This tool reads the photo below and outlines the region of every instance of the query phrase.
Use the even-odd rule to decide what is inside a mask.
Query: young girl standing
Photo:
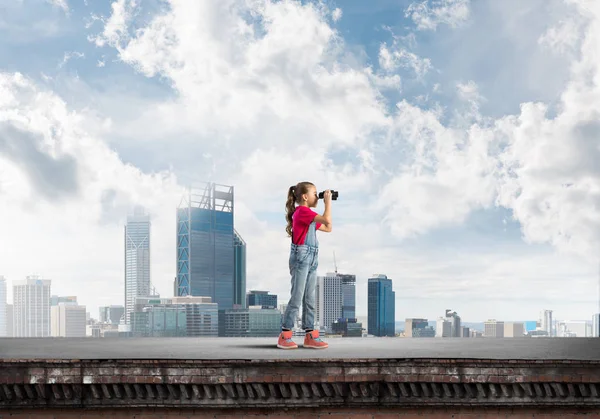
[[[327,232],[332,232],[330,204],[331,206],[331,190],[324,191],[323,198],[325,208],[322,216],[318,214],[310,208],[316,208],[319,198],[315,185],[309,182],[302,182],[289,188],[286,206],[287,234],[292,240],[289,261],[289,266],[291,277],[291,296],[283,317],[282,331],[279,337],[277,347],[283,349],[297,349],[297,345],[292,339],[294,323],[302,304],[302,327],[306,333],[303,346],[306,348],[323,349],[329,345],[320,339],[318,330],[314,330],[315,292],[317,280],[318,254],[318,241],[316,235],[316,230]]]

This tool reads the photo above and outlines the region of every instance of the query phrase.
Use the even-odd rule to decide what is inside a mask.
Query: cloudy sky
[[[342,1],[198,0],[0,0],[0,274],[12,281],[34,273],[52,280],[52,294],[76,295],[96,318],[98,305],[123,304],[123,224],[133,205],[142,204],[152,213],[152,282],[163,296],[171,296],[175,265],[175,211],[186,183],[203,180],[236,186],[236,228],[248,243],[248,289],[266,289],[278,294],[281,303],[289,297],[288,250],[283,213],[287,187],[304,179],[341,192],[333,207],[334,232],[321,235],[320,273],[332,272],[334,250],[339,271],[358,275],[357,314],[366,315],[366,282],[371,273],[384,273],[394,280],[397,319],[440,316],[447,307],[456,311],[467,321],[536,319],[541,309],[552,309],[558,319],[590,319],[598,309],[598,269],[600,249],[600,5],[597,0],[346,0]]]

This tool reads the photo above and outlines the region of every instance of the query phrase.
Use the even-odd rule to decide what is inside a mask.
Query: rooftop
[[[282,350],[276,348],[276,338],[185,338],[106,338],[102,339],[82,338],[10,338],[0,339],[0,359],[27,359],[31,360],[76,359],[86,360],[121,359],[250,360],[338,359],[482,359],[505,360],[565,360],[600,361],[600,339],[596,338],[389,338],[336,338],[326,339],[330,346],[327,350],[310,350],[301,348],[302,338],[294,338],[300,346],[297,350]]]
[[[521,408],[525,406],[565,408],[572,407],[600,408],[600,338],[330,338],[327,350],[298,349],[289,351],[277,349],[275,338],[103,338],[64,338],[24,339],[0,338],[0,409],[47,408],[51,407],[128,409],[138,406],[149,408],[247,409],[263,406],[271,408],[301,408],[305,406],[351,408],[386,408],[425,407],[456,408],[462,406]]]

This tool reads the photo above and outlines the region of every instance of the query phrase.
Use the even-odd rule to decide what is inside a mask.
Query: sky
[[[367,279],[374,274],[385,274],[394,281],[397,320],[413,317],[436,318],[452,308],[466,321],[538,319],[541,309],[554,310],[554,319],[591,319],[599,304],[600,203],[600,2],[593,0],[378,0],[366,1],[181,0],[0,0],[0,275],[13,282],[34,274],[52,280],[52,295],[75,295],[95,318],[100,306],[124,303],[123,225],[136,204],[144,206],[152,216],[151,281],[162,296],[172,296],[175,268],[175,212],[187,184],[204,181],[235,186],[235,227],[247,243],[247,289],[270,290],[285,304],[290,286],[284,207],[288,187],[306,179],[322,189],[338,189],[340,198],[332,204],[333,232],[320,234],[320,274],[334,271],[334,252],[339,272],[357,275],[357,316],[367,316]]]

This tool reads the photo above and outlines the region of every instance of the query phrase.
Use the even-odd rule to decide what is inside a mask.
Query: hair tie
[[[294,193],[296,190],[296,186],[292,186],[291,188]]]

